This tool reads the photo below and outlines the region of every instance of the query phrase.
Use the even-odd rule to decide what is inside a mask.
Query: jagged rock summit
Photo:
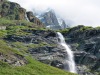
[[[39,15],[36,16],[44,23],[47,28],[54,29],[54,30],[67,28],[68,27],[63,19],[62,19],[55,15],[57,14],[51,9],[47,9],[44,13],[42,13]]]

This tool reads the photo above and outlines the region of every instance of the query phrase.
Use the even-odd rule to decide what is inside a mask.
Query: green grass
[[[9,47],[7,43],[5,42],[7,41],[1,40],[0,41],[0,53],[2,53],[5,58],[8,58],[15,54],[21,55],[24,56],[27,61],[28,63],[25,65],[19,67],[13,66],[10,65],[0,60],[0,75],[76,75],[62,70],[61,70],[47,65],[33,59],[31,55],[29,55],[25,56],[25,54],[24,54],[19,50]],[[17,47],[19,47],[20,50],[20,46],[19,45],[17,45],[21,43],[17,42],[16,41]],[[23,48],[22,47],[24,46],[21,46],[22,50]]]
[[[14,54],[23,55],[22,53],[17,50],[12,48],[8,46],[6,42],[4,40],[0,40],[0,53],[2,53],[4,55],[9,57],[9,56]]]
[[[0,38],[2,38],[6,37],[7,33],[7,31],[5,30],[0,30]]]
[[[4,18],[0,18],[0,26],[4,26],[15,25],[14,21],[13,20],[9,20]]]
[[[0,75],[75,75],[77,74],[73,74],[59,69],[46,65],[37,61],[32,59],[31,57],[27,57],[27,59],[29,63],[27,65],[19,67],[15,67],[7,65],[6,63],[0,62]]]
[[[26,60],[27,58],[28,64],[24,65],[25,66],[15,67],[10,65],[4,62],[0,61],[0,75],[74,75],[74,74],[67,72],[64,71],[50,66],[44,64],[37,61],[32,58],[30,57],[32,56],[28,57],[30,56],[25,56]],[[7,45],[5,42],[6,41],[0,40],[0,53],[2,53],[7,56],[9,56],[13,54],[20,54],[21,56],[21,53],[20,52],[9,47]]]
[[[46,46],[48,45],[49,47],[49,44],[44,42],[40,42],[39,44],[34,44],[26,45],[20,42],[8,42],[2,39],[3,38],[8,36],[6,35],[13,35],[20,36],[29,35],[33,34],[31,32],[27,32],[27,30],[33,31],[37,30],[41,30],[48,31],[48,29],[46,29],[43,27],[39,27],[37,26],[33,23],[27,22],[23,20],[24,21],[18,20],[8,20],[4,18],[0,18],[0,25],[3,26],[7,26],[7,29],[5,30],[0,30],[0,52],[4,58],[9,59],[7,58],[11,59],[14,57],[12,56],[19,55],[23,56],[26,59],[28,63],[25,65],[19,67],[13,66],[7,63],[0,59],[0,75],[75,75],[75,74],[64,71],[57,68],[52,67],[47,65],[35,60],[31,57],[31,55],[26,52],[28,50],[28,46],[30,48],[34,48]]]
[[[70,28],[65,28],[67,29],[58,30],[55,32],[59,32],[63,34],[64,34],[68,32],[69,32]]]

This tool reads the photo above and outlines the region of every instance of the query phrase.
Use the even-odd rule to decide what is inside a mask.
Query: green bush
[[[0,38],[2,38],[6,37],[7,33],[7,31],[5,30],[0,30]]]

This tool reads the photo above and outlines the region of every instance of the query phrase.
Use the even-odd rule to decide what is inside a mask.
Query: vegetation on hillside
[[[26,10],[23,8],[18,4],[13,2],[9,2],[8,0],[1,0],[0,5],[0,75],[75,75],[77,74],[70,73],[66,71],[61,70],[57,68],[52,67],[42,63],[33,59],[34,56],[30,55],[34,52],[35,53],[40,53],[44,51],[44,55],[47,51],[49,53],[52,47],[53,49],[53,47],[57,48],[57,44],[54,43],[56,42],[56,38],[54,38],[56,35],[55,31],[44,28],[42,24],[41,26],[42,23],[36,23],[37,21],[33,23],[31,22],[26,21]],[[69,42],[67,43],[72,43],[74,48],[75,47],[81,49],[84,49],[84,52],[85,51],[87,52],[93,47],[89,48],[86,49],[85,50],[83,46],[87,43],[84,42],[88,42],[88,38],[98,36],[100,32],[100,27],[92,28],[94,27],[80,25],[72,28],[68,28],[61,30],[57,30],[60,32],[66,37],[65,40]],[[30,15],[30,18],[35,21],[34,19],[34,15]],[[52,51],[52,53],[56,51],[58,49],[56,49]],[[61,56],[59,54],[59,57],[65,57],[61,55]],[[50,39],[53,39],[53,43],[51,42],[52,40]],[[44,50],[45,47],[48,50]],[[94,72],[94,70],[91,70],[91,72]],[[89,41],[90,42],[92,39],[89,40]],[[97,72],[98,74],[99,75],[100,73]],[[97,39],[96,39],[96,40],[100,41]],[[99,45],[98,49],[100,47]],[[56,56],[58,54],[57,52]],[[40,25],[35,25],[38,24]],[[91,53],[94,54],[96,53]],[[94,46],[96,47],[96,45]],[[30,53],[29,51],[30,49]],[[35,23],[37,24],[34,24]],[[49,37],[51,38],[48,38]],[[90,72],[90,69],[89,70]],[[94,50],[95,50],[96,48]]]
[[[76,75],[68,72],[66,72],[61,70],[50,66],[44,64],[37,61],[30,57],[26,57],[27,61],[28,59],[28,64],[23,66],[17,67],[11,66],[4,62],[0,61],[0,75]]]
[[[1,17],[0,24],[2,26],[6,26],[6,29],[4,30],[0,30],[0,55],[4,57],[1,58],[4,60],[0,60],[0,75],[76,75],[56,68],[46,65],[37,61],[33,59],[31,55],[28,53],[27,52],[28,48],[33,48],[45,46],[50,44],[44,43],[46,42],[41,42],[38,44],[31,44],[27,45],[29,44],[25,45],[24,43],[20,42],[10,42],[6,40],[5,39],[9,36],[15,35],[17,36],[32,35],[32,33],[26,31],[42,30],[48,31],[48,29],[42,28],[40,28],[33,23],[28,22],[23,20],[8,20],[3,18],[3,20]],[[6,62],[7,61],[9,60],[7,59],[16,60],[12,57],[16,57],[17,59],[16,55],[19,56],[24,57],[27,62],[25,65],[21,66],[14,66]]]
[[[76,75],[71,73],[55,68],[47,65],[46,65],[37,61],[33,59],[31,55],[25,52],[24,49],[25,49],[23,45],[22,47],[23,43],[22,45],[20,43],[14,42],[18,45],[15,46],[18,46],[16,48],[9,47],[6,41],[2,40],[0,40],[0,54],[2,54],[6,60],[7,59],[10,58],[8,57],[13,58],[13,54],[14,56],[15,54],[23,56],[27,61],[28,63],[25,65],[17,67],[18,66],[13,66],[9,64],[3,60],[2,62],[0,59],[0,75]],[[18,47],[18,49],[20,50],[15,49],[17,48]]]

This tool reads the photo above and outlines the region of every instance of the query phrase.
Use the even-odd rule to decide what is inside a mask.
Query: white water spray
[[[27,16],[27,14],[25,14],[25,19],[29,22],[30,22]]]
[[[63,36],[60,32],[57,32],[60,42],[60,43],[65,49],[68,55],[67,59],[68,58],[67,60],[66,58],[66,62],[68,66],[68,71],[75,73],[77,73],[74,60],[74,56],[73,53],[68,45],[67,45]]]

